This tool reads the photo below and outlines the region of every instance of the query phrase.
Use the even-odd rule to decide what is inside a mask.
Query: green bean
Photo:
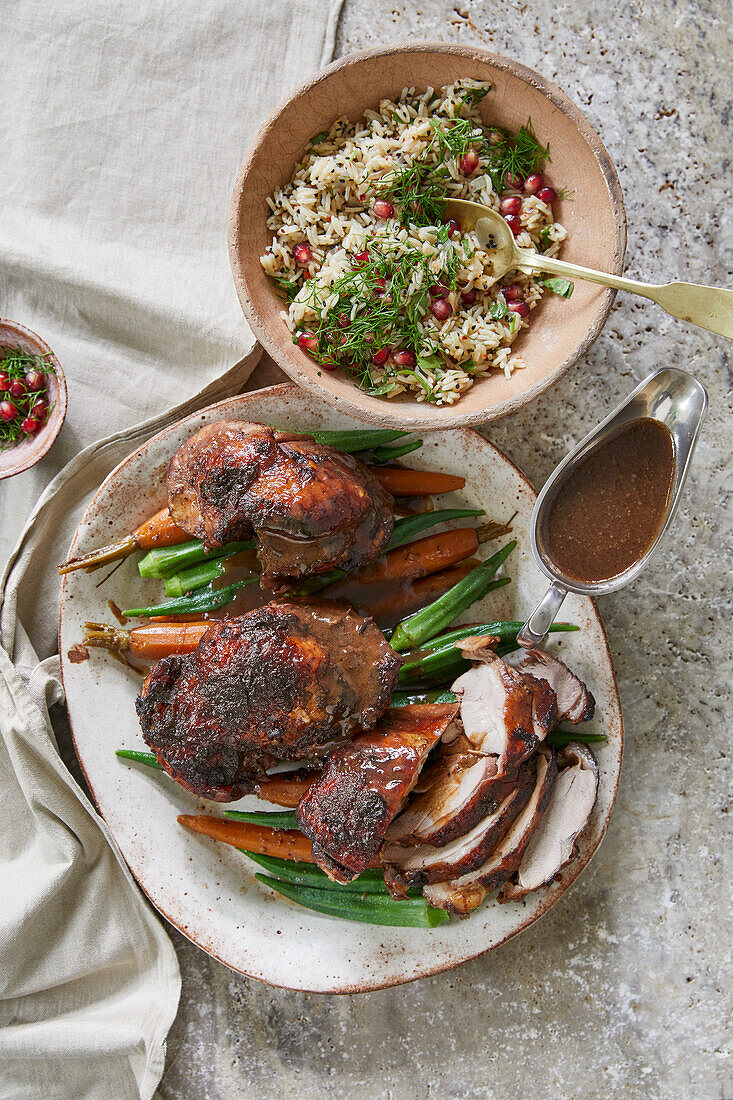
[[[492,635],[504,639],[514,639],[524,623],[517,621],[497,621],[489,624],[468,624],[432,638],[422,643],[421,650],[432,650],[449,646],[455,642],[470,636]],[[550,628],[551,632],[568,632],[580,630],[577,625],[566,623],[553,623]],[[409,652],[405,659],[410,660]]]
[[[334,885],[319,867],[311,863],[297,862],[251,852],[244,849],[238,849],[279,880],[302,886],[308,886],[318,889],[330,889],[355,894],[387,894],[388,890],[384,880],[383,872],[377,869],[364,871],[353,882]],[[421,892],[418,888],[410,891],[410,896],[419,897]]]
[[[322,889],[288,883],[260,874],[255,874],[257,880],[291,900],[311,910],[348,920],[387,926],[432,928],[450,919],[446,911],[432,908],[424,899],[395,900],[390,897],[372,894],[363,895],[334,888]]]
[[[299,829],[294,811],[241,811],[227,810],[224,815],[235,820],[257,825],[261,825],[276,829]]]
[[[476,601],[482,598],[496,585],[493,581],[496,572],[516,546],[516,541],[511,541],[506,546],[476,567],[465,577],[435,601],[398,624],[392,636],[391,645],[394,650],[401,652],[417,646],[439,633]]]
[[[162,604],[150,607],[128,609],[123,612],[128,617],[147,617],[202,613],[218,609],[230,603],[241,589],[257,581],[258,577],[256,576],[219,589],[209,587],[200,590],[192,595],[170,600]]]
[[[162,579],[200,562],[223,559],[244,550],[254,548],[254,541],[232,542],[218,549],[206,552],[202,540],[196,539],[174,546],[152,549],[142,558],[138,565],[138,572],[141,577],[153,577]]]
[[[516,637],[523,624],[515,621],[504,621],[476,626],[465,626],[425,643],[422,648],[408,652],[399,674],[400,684],[422,683],[427,684],[444,682],[457,676],[470,662],[454,644],[464,638],[484,635],[504,639],[504,643],[496,649],[508,654],[516,648]],[[553,624],[551,630],[558,632],[578,629],[570,624]]]
[[[371,449],[378,447],[409,434],[405,431],[382,429],[378,430],[362,429],[352,430],[318,431],[303,430],[303,434],[311,435],[318,444],[329,446],[346,453],[352,453]]]
[[[456,697],[452,692],[445,690],[431,690],[427,691],[395,691],[391,697],[390,702],[390,707],[402,707],[417,704],[444,704],[455,703]]]
[[[602,734],[585,733],[577,730],[568,730],[557,728],[550,733],[548,740],[553,747],[561,748],[574,741],[588,744],[599,742],[604,742],[608,740],[607,736]]]
[[[115,751],[115,755],[120,758],[133,761],[150,767],[155,769],[162,770],[162,766],[153,753],[134,750],[119,749]]]
[[[422,447],[424,442],[420,439],[409,441],[398,446],[389,446],[377,447],[372,451],[362,456],[362,461],[371,466],[376,465],[381,465],[402,457]]]

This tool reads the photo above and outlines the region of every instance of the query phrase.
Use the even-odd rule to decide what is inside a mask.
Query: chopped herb
[[[572,281],[558,277],[552,277],[543,280],[542,285],[553,293],[564,298],[570,298],[573,292],[574,284]]]
[[[310,140],[311,147],[315,147],[325,140],[328,136],[329,131],[324,131],[313,136]]]
[[[462,98],[460,102],[461,106],[463,106],[467,103],[475,104],[484,99],[491,89],[490,85],[480,88],[474,88],[468,89],[466,93]]]
[[[521,126],[515,138],[503,132],[504,141],[489,148],[494,163],[488,168],[495,190],[500,191],[505,189],[508,177],[515,176],[525,179],[529,175],[542,169],[545,161],[550,159],[549,152],[549,145],[543,147],[539,142],[533,129],[531,118],[525,126]]]
[[[550,234],[550,227],[546,226],[541,230],[540,235],[540,243],[542,247],[545,251],[551,246],[552,242]]]
[[[271,280],[277,287],[281,297],[288,301],[292,301],[295,297],[300,289],[297,281],[288,279],[283,276],[271,275]]]
[[[492,320],[501,320],[506,316],[508,309],[505,299],[501,296],[494,301],[493,301],[489,309],[489,314]]]

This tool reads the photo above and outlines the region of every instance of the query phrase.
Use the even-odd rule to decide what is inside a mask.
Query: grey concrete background
[[[449,1100],[461,1098],[733,1098],[729,1040],[731,1010],[729,768],[726,724],[731,682],[731,343],[673,320],[652,305],[621,297],[592,352],[541,401],[485,431],[539,486],[566,451],[645,375],[662,364],[676,364],[695,373],[707,386],[712,404],[685,501],[664,551],[634,587],[601,603],[619,680],[626,725],[626,749],[618,804],[604,845],[581,880],[541,922],[503,948],[443,975],[397,989],[350,997],[303,995],[272,989],[233,974],[172,931],[183,975],[183,993],[159,1093],[163,1100],[253,1100],[297,1096],[307,1100]],[[726,0],[623,2],[523,0],[347,0],[338,30],[337,53],[403,40],[428,39],[477,44],[519,60],[559,83],[597,127],[619,171],[629,218],[628,274],[657,282],[675,278],[733,286],[731,91],[733,84],[730,8]],[[275,379],[277,369],[265,362],[251,379],[250,389]]]

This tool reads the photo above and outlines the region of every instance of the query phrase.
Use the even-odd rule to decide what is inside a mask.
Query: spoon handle
[[[674,282],[660,285],[645,283],[597,271],[536,253],[522,248],[519,252],[521,268],[577,278],[634,293],[654,301],[672,316],[692,323],[733,340],[733,290],[683,282]]]

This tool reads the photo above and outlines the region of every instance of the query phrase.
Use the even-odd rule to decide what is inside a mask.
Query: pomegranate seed
[[[459,169],[465,176],[473,173],[478,166],[479,158],[477,151],[471,147],[459,161]]]
[[[416,355],[412,350],[406,349],[398,351],[393,354],[393,359],[396,365],[406,367],[414,367],[416,363]]]
[[[45,418],[48,410],[47,402],[43,400],[38,400],[31,409],[31,413],[30,415],[41,421]]]
[[[376,216],[385,220],[392,218],[394,215],[395,210],[394,206],[391,202],[384,200],[377,200],[373,206],[373,210]]]
[[[26,417],[21,423],[21,429],[26,434],[33,434],[37,432],[40,426],[39,422],[34,417]]]
[[[369,345],[373,343],[375,338],[373,333],[368,332],[364,334],[363,339],[365,343],[369,344]]]
[[[318,346],[316,338],[313,334],[305,333],[301,333],[298,337],[297,342],[299,347],[304,351],[308,353],[316,351]]]
[[[349,317],[346,313],[342,312],[338,316],[337,320],[340,327],[344,328],[348,327],[350,321]]]
[[[508,174],[505,179],[505,186],[507,189],[522,190],[524,183],[524,178],[515,174]]]
[[[3,421],[8,422],[14,419],[18,415],[16,406],[11,402],[6,400],[0,403],[0,417]]]
[[[512,301],[508,303],[508,309],[524,318],[530,313],[529,308],[524,301]]]
[[[440,321],[446,321],[453,313],[453,308],[447,300],[443,299],[437,299],[431,303],[431,310],[436,318]]]
[[[388,348],[382,348],[375,352],[371,359],[372,363],[378,366],[383,365],[387,360],[390,353]]]
[[[0,391],[7,391],[10,381],[8,374],[0,371]]]
[[[312,251],[309,245],[305,244],[297,244],[292,251],[296,262],[302,265],[307,265],[312,260]]]
[[[542,187],[537,193],[537,197],[543,202],[548,205],[552,205],[557,199],[557,192],[551,187]]]
[[[511,285],[504,287],[502,291],[507,302],[516,301],[522,301],[524,298],[524,292],[523,288],[516,284],[511,284]]]
[[[356,263],[360,266],[369,262],[369,255],[368,251],[363,251],[357,254],[356,254],[354,258]]]
[[[325,360],[318,365],[327,371],[331,372],[335,371],[338,367],[338,363],[333,361]]]
[[[385,293],[386,288],[387,284],[385,279],[379,276],[375,281],[376,285],[373,292],[378,297],[382,297]]]
[[[503,215],[517,215],[521,212],[522,201],[519,196],[510,196],[501,199],[499,205],[500,213]]]
[[[32,392],[36,392],[40,390],[44,387],[44,377],[43,373],[37,370],[31,370],[26,375],[25,379],[28,390]]]
[[[475,302],[478,294],[474,288],[470,288],[461,292],[462,303],[467,306],[472,306]]]
[[[454,219],[450,219],[444,223],[448,226],[449,236],[454,236],[460,234],[461,230],[459,223]]]
[[[442,299],[448,297],[449,293],[450,293],[449,288],[441,284],[434,284],[429,287],[429,294],[432,299]]]
[[[534,195],[544,186],[544,177],[538,173],[533,173],[528,176],[524,182],[524,190],[527,194]]]
[[[504,217],[512,232],[515,237],[519,234],[521,227],[519,217],[515,214],[506,214]]]
[[[14,380],[9,387],[9,391],[12,397],[17,398],[21,398],[26,395],[27,389],[25,383],[20,380]]]

